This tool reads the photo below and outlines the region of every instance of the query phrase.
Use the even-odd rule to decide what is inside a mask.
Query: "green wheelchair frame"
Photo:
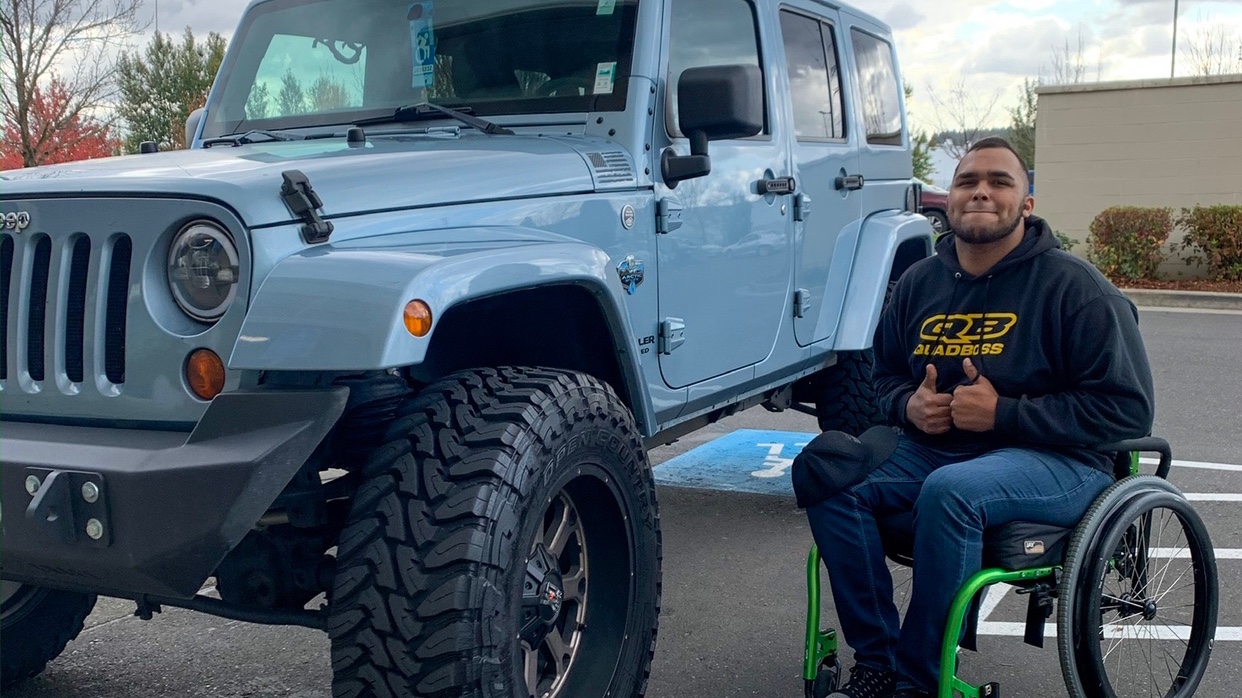
[[[1064,568],[1063,564],[1014,570],[995,568],[984,569],[970,577],[956,594],[951,606],[943,638],[937,698],[999,698],[1000,683],[992,682],[977,686],[957,677],[957,650],[977,599],[984,589],[998,583],[1014,583],[1020,585],[1049,584],[1056,589]],[[832,691],[819,683],[829,679],[832,688],[839,682],[838,639],[835,629],[821,629],[820,558],[818,547],[813,544],[807,559],[808,599],[806,625],[806,642],[803,670],[805,698],[819,698]],[[1168,443],[1162,439],[1147,437],[1099,447],[1100,451],[1114,454],[1117,484],[1140,475],[1139,453],[1159,452],[1160,459],[1155,475],[1162,480],[1166,479],[1172,460]],[[1214,555],[1208,554],[1210,569],[1204,575],[1208,605],[1203,619],[1208,639],[1206,647],[1198,650],[1204,657],[1188,693],[1177,693],[1178,696],[1193,694],[1205,667],[1216,625],[1218,594]],[[1204,530],[1202,534],[1209,552],[1212,548]],[[1041,639],[1043,623],[1041,619],[1038,629]],[[1168,486],[1180,498],[1181,493]],[[1043,618],[1051,614],[1050,607]]]

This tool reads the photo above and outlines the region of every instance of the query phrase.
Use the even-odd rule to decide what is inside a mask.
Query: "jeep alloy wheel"
[[[661,544],[654,485],[639,434],[628,410],[609,387],[584,374],[548,369],[502,368],[460,372],[434,383],[401,405],[384,435],[356,467],[363,477],[339,542],[329,624],[336,696],[468,696],[472,698],[595,698],[643,695],[653,653],[659,607]]]

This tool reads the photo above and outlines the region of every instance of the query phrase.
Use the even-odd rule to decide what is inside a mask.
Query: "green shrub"
[[[1058,240],[1062,250],[1069,252],[1077,243],[1077,241],[1069,236],[1058,231],[1054,231],[1054,235]]]
[[[1185,233],[1180,249],[1196,252],[1186,258],[1187,264],[1206,263],[1212,279],[1220,281],[1242,281],[1242,205],[1215,205],[1211,206],[1196,206],[1192,209],[1183,209],[1177,220],[1178,226],[1184,229]]]
[[[1162,247],[1167,240],[1173,227],[1172,208],[1118,206],[1104,210],[1090,223],[1088,239],[1088,257],[1108,278],[1125,280],[1155,279],[1158,267],[1165,257]]]

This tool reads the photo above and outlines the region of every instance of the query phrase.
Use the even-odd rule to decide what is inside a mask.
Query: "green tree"
[[[301,84],[290,68],[281,79],[281,88],[277,96],[277,116],[301,114],[306,112],[305,93]]]
[[[310,110],[315,112],[342,108],[349,105],[349,93],[343,84],[328,77],[321,75],[311,86],[307,92]]]
[[[121,100],[116,111],[129,127],[124,143],[126,152],[137,152],[140,142],[154,140],[162,150],[186,148],[184,131],[186,119],[193,110],[203,106],[225,53],[226,43],[222,36],[212,32],[202,44],[196,41],[191,30],[186,28],[180,44],[175,43],[169,34],[156,33],[141,56],[138,52],[123,54],[118,65],[118,85]]]
[[[913,148],[913,174],[915,178],[929,184],[932,182],[932,176],[935,171],[931,156],[931,152],[934,146],[928,134],[922,130],[912,133]],[[908,83],[903,83],[903,87],[907,106],[907,115],[910,111],[908,105],[912,99],[914,91],[912,86]]]
[[[1039,85],[1037,80],[1028,78],[1024,80],[1018,104],[1015,108],[1010,109],[1011,123],[1009,140],[1028,167],[1034,168],[1036,155],[1036,132],[1037,96],[1036,91]]]
[[[266,82],[259,82],[253,86],[246,103],[246,119],[261,119],[265,118],[269,115],[270,103],[270,95]]]

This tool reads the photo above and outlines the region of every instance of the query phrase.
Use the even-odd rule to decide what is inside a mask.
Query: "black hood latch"
[[[280,192],[281,197],[292,213],[306,222],[300,229],[306,244],[326,243],[334,229],[333,223],[322,219],[319,212],[323,205],[321,199],[314,191],[307,176],[299,170],[287,170],[282,173],[283,181]]]

